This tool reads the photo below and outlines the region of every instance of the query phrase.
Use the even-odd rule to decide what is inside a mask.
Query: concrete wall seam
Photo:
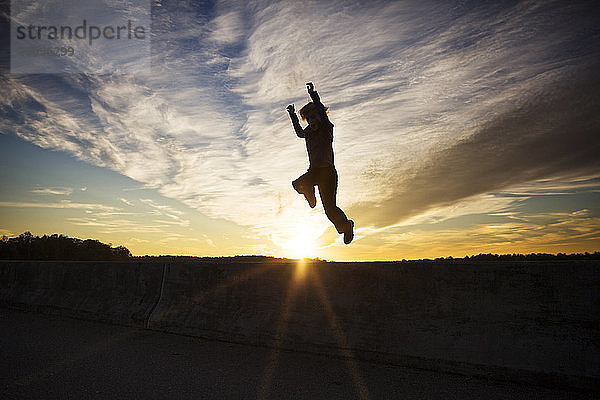
[[[148,329],[150,328],[151,319],[156,309],[159,305],[162,298],[163,298],[164,292],[165,283],[168,270],[168,265],[166,262],[163,266],[163,271],[162,275],[160,291],[159,296],[156,302],[153,306],[148,314],[148,317],[145,324],[145,328]]]

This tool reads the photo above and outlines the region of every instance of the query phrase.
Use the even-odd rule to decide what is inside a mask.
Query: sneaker
[[[299,194],[303,194],[310,207],[313,208],[316,206],[316,198],[315,193],[314,186],[313,186],[307,190],[306,188],[299,185],[297,181],[295,181],[291,183],[293,187]]]
[[[344,235],[344,239],[343,239],[345,244],[348,244],[352,242],[354,235],[354,221],[352,220],[348,220],[348,225],[346,229],[343,233]]]
[[[310,208],[314,208],[316,205],[316,198],[314,188],[313,186],[312,190],[309,191],[309,193],[304,192],[303,194],[310,207]]]

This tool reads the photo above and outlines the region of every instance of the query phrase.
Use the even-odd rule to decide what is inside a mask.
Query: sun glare
[[[316,257],[317,247],[316,241],[322,232],[322,226],[321,228],[317,222],[307,219],[295,227],[288,235],[289,240],[285,241],[281,247],[284,251],[284,256],[290,258],[297,259]]]
[[[286,243],[285,248],[289,258],[297,258],[297,259],[313,257],[315,249],[314,238],[309,236],[305,234],[302,234]]]

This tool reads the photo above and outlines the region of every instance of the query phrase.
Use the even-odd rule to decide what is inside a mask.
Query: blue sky
[[[210,3],[153,1],[152,6],[152,64],[134,73],[22,75],[3,70],[0,105],[3,170],[0,204],[0,228],[7,234],[56,232],[93,237],[125,245],[138,253],[297,255],[300,246],[310,249],[307,255],[338,259],[384,259],[466,255],[480,252],[591,251],[600,248],[598,197],[600,186],[598,68],[600,33],[599,7],[585,2],[412,2],[218,2]],[[334,124],[336,166],[340,175],[339,203],[357,223],[357,239],[351,246],[344,246],[319,207],[311,211],[289,185],[308,165],[303,142],[294,135],[284,107],[293,102],[298,108],[308,100],[303,84],[313,80]],[[64,207],[64,202],[97,205],[91,206]]]

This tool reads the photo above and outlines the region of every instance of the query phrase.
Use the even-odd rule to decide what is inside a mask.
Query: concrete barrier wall
[[[308,265],[244,263],[103,264],[99,263],[3,263],[0,270],[2,281],[2,301],[7,304],[24,304],[74,311],[83,315],[130,325],[146,325],[153,329],[269,346],[380,360],[392,363],[550,385],[599,389],[600,375],[600,261],[570,261],[561,262],[419,263],[316,263]]]
[[[0,303],[15,308],[58,314],[131,326],[144,327],[150,312],[158,301],[163,267],[157,264],[94,262],[41,262],[37,261],[11,262],[0,262]]]

